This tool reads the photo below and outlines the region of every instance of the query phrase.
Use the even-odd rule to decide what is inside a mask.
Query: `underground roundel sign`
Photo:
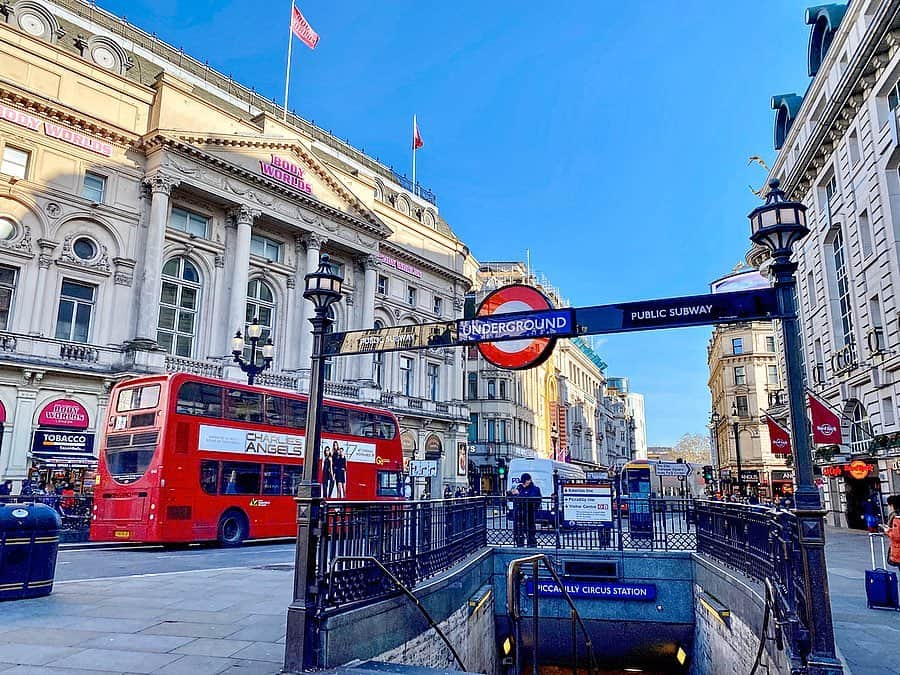
[[[478,348],[483,357],[490,363],[500,368],[517,370],[530,368],[542,364],[551,354],[556,342],[555,337],[538,337],[495,342],[479,342]],[[553,304],[543,293],[530,286],[516,284],[502,287],[488,294],[481,303],[476,313],[476,317],[487,317],[504,314],[538,311],[554,310]]]

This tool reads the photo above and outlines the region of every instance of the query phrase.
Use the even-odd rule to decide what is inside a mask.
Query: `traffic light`
[[[507,471],[506,460],[503,458],[499,458],[497,461],[497,474],[501,479],[505,478],[506,472]]]
[[[704,465],[703,468],[703,478],[706,483],[711,483],[713,480],[713,467],[710,465]]]

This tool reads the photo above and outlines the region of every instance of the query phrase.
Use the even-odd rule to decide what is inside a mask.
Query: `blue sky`
[[[368,1],[302,0],[299,6],[322,39],[314,52],[295,41],[290,105],[300,114],[401,171],[409,173],[411,120],[415,112],[426,145],[418,154],[418,179],[436,193],[441,212],[479,260],[523,258],[530,248],[533,267],[545,273],[576,306],[709,292],[708,283],[733,268],[749,247],[746,214],[758,203],[747,187],[764,183],[764,170],[746,163],[751,154],[773,159],[771,95],[805,91],[808,30],[802,19],[806,3],[790,0],[745,3],[704,1],[622,3],[573,0],[554,2],[394,0]],[[282,0],[251,3],[205,0],[100,0],[99,4],[263,94],[282,100],[290,3]],[[710,330],[696,328],[610,336],[595,342],[612,375],[629,376],[633,390],[645,393],[649,444],[671,445],[685,432],[704,433],[710,410],[706,348]]]

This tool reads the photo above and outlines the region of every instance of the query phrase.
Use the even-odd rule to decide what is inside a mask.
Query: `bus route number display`
[[[584,484],[567,484],[562,486],[563,518],[568,525],[601,525],[612,526],[612,488],[608,485]]]

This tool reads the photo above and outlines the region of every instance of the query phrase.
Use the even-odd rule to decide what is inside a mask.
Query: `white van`
[[[510,461],[508,467],[508,491],[513,489],[519,484],[522,473],[527,473],[531,475],[533,483],[540,489],[542,497],[551,497],[554,492],[554,471],[556,471],[559,478],[567,480],[586,480],[586,475],[581,468],[573,464],[546,459],[529,459],[517,458]]]

